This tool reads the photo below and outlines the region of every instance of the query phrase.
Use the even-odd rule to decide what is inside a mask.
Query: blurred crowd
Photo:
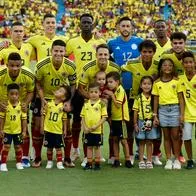
[[[195,0],[187,0],[183,2],[183,0],[137,0],[139,1],[131,0],[64,0],[65,8],[65,12],[61,20],[57,25],[57,29],[65,34],[68,38],[78,35],[80,30],[78,26],[80,13],[90,13],[94,16],[96,29],[102,33],[106,39],[116,36],[118,32],[116,30],[116,22],[120,16],[127,15],[132,18],[135,26],[135,35],[145,38],[154,38],[155,36],[153,29],[153,22],[158,19],[162,18],[167,20],[171,31],[181,31],[186,34],[189,40],[196,40],[196,12],[195,14],[196,4]],[[55,15],[57,12],[57,3],[53,0],[0,0],[0,33],[1,37],[5,38],[9,37],[10,27],[13,21],[22,21],[26,27],[26,37],[42,32],[42,25],[41,25],[43,14],[50,12]]]

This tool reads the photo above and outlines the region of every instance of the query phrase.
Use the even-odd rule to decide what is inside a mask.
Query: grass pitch
[[[6,173],[0,172],[0,196],[70,196],[137,196],[145,195],[150,196],[196,196],[196,188],[195,184],[196,180],[196,164],[194,169],[190,170],[183,169],[179,171],[165,171],[163,167],[155,167],[151,170],[138,170],[138,163],[136,160],[134,168],[128,169],[123,166],[119,168],[112,168],[104,162],[100,171],[85,171],[81,168],[79,159],[76,163],[76,168],[67,168],[63,171],[59,171],[55,167],[50,170],[45,170],[46,161],[43,161],[42,167],[37,169],[29,168],[22,171],[16,171],[15,164],[14,153],[12,149],[9,156],[8,167],[9,171]],[[106,132],[105,137],[104,149],[102,149],[104,157],[107,158],[108,153],[107,136]],[[194,159],[196,156],[196,142],[193,138],[193,145]],[[45,148],[43,151],[43,158],[46,160]],[[124,163],[122,153],[121,155],[121,162]],[[164,156],[161,160],[165,163]],[[164,155],[164,150],[162,150],[162,151]]]

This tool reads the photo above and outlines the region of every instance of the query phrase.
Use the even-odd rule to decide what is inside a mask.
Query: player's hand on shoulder
[[[22,102],[21,105],[22,112],[27,113],[28,109],[28,104],[27,106],[26,102]]]
[[[6,112],[7,107],[8,103],[6,102],[0,102],[0,112]]]
[[[11,44],[12,43],[8,40],[5,40],[0,43],[0,48],[8,48]]]

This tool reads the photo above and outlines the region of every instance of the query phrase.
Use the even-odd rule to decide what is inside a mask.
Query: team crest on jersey
[[[135,75],[140,76],[140,73],[139,72]]]
[[[193,84],[193,88],[196,89],[196,84]]]
[[[97,47],[96,43],[95,45],[94,43],[93,48],[96,49]]]
[[[120,93],[120,87],[117,91],[117,93]]]
[[[7,140],[9,139],[5,137],[3,140],[5,142],[9,141]]]
[[[160,85],[159,89],[162,89]]]
[[[19,83],[20,88],[21,87],[24,87],[26,85],[23,83]]]
[[[29,51],[27,49],[25,52],[26,57],[27,56],[29,56]]]
[[[20,114],[20,110],[17,110],[17,113]]]
[[[41,45],[46,45],[46,43],[44,42],[42,42]]]
[[[81,49],[81,46],[78,46],[77,49]]]
[[[67,73],[65,72],[63,72],[62,75],[63,77],[67,77]]]
[[[138,47],[135,43],[131,45],[131,48],[134,50],[136,50]]]
[[[98,110],[97,106],[96,108],[93,109],[97,112]]]
[[[59,113],[62,113],[63,112],[63,108],[59,108]]]
[[[172,84],[172,88],[175,89],[176,87],[175,83],[173,86]]]

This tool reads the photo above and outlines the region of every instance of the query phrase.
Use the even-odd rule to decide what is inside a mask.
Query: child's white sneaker
[[[87,158],[86,156],[81,164],[82,167],[85,167],[87,162]]]
[[[109,165],[113,165],[114,163],[115,157],[112,157],[108,159],[108,163]]]
[[[53,166],[53,161],[48,161],[46,167],[46,169],[51,169]]]
[[[63,163],[61,162],[57,162],[57,168],[61,170],[64,169]]]
[[[19,163],[16,163],[16,168],[19,170],[23,170],[25,168],[23,167],[21,162],[17,162]]]
[[[168,159],[164,168],[168,170],[171,170],[173,166],[173,164],[172,160]]]
[[[102,163],[106,162],[105,158],[103,157],[102,157],[100,158],[100,162],[104,162]]]
[[[174,162],[173,167],[173,169],[181,169],[181,164],[179,160],[177,158]]]
[[[146,169],[146,163],[144,161],[140,161],[139,164],[139,169]]]
[[[162,164],[162,162],[160,161],[158,156],[154,156],[153,159],[153,164],[156,165],[161,166]]]
[[[6,163],[2,163],[0,166],[0,170],[4,172],[7,172],[8,171],[7,166],[7,164]]]

